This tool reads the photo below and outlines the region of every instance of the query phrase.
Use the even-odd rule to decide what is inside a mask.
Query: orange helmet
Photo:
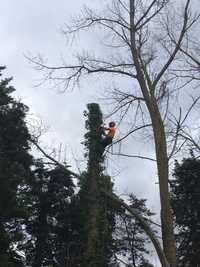
[[[109,122],[109,127],[115,127],[116,123],[113,121],[111,122]]]

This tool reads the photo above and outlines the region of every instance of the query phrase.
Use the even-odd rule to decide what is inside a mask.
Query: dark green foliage
[[[39,267],[42,266],[49,266],[50,263],[55,267],[65,267],[68,246],[73,239],[73,233],[71,209],[71,198],[74,193],[74,187],[71,176],[66,170],[57,167],[53,169],[46,169],[41,162],[38,162],[34,171],[32,179],[24,192],[21,192],[26,200],[26,204],[29,208],[29,216],[26,223],[27,227],[26,228],[28,235],[28,240],[23,247],[26,253],[27,266]]]
[[[102,164],[104,159],[102,154],[103,150],[101,142],[101,134],[102,114],[98,104],[94,103],[88,105],[88,113],[84,113],[87,117],[86,126],[87,132],[85,136],[85,144],[87,151],[86,155],[88,159],[87,172],[83,174],[80,183],[81,189],[79,194],[80,200],[82,228],[83,248],[83,255],[81,265],[81,267],[103,267],[109,266],[112,256],[111,245],[112,247],[112,233],[114,225],[114,217],[108,200],[101,194],[101,190],[112,191],[112,185],[110,181],[110,177],[103,175],[103,169],[104,169]]]
[[[139,267],[148,266],[152,266],[145,257],[150,253],[146,246],[150,242],[146,236],[144,231],[140,225],[137,220],[134,219],[131,215],[127,213],[122,209],[116,216],[117,225],[115,231],[115,235],[116,257],[125,257],[127,264],[130,264],[130,266]],[[146,206],[146,199],[138,199],[132,194],[129,199],[130,203],[130,207],[138,210],[138,212],[146,218],[150,219],[153,214]]]
[[[102,163],[104,159],[102,155],[102,147],[101,142],[102,136],[102,131],[101,126],[103,122],[102,119],[102,114],[99,105],[95,103],[92,103],[87,105],[88,109],[88,112],[83,113],[87,117],[86,124],[85,122],[87,132],[85,135],[85,142],[86,152],[87,150],[86,156],[88,159],[88,171],[95,166],[98,170],[100,172],[102,171],[101,164]]]
[[[17,201],[17,193],[19,186],[23,184],[30,172],[29,168],[32,163],[32,157],[28,154],[29,146],[28,141],[30,137],[25,121],[25,116],[28,109],[25,105],[13,99],[10,94],[14,91],[13,87],[9,85],[10,79],[4,79],[0,81],[0,266],[4,267],[21,266],[21,262],[20,258],[12,249],[12,243],[21,240],[22,236],[20,233],[20,220],[24,215],[24,211]],[[1,66],[0,71],[5,69]]]
[[[177,241],[179,245],[178,250],[179,266],[183,267],[196,267],[200,265],[200,160],[193,158],[184,159],[180,165],[177,161],[176,163],[174,173],[174,179],[171,183],[172,193],[172,205],[174,213],[175,222],[178,229]]]
[[[88,105],[86,128],[85,142],[87,162],[87,170],[81,176],[79,183],[81,189],[75,196],[73,178],[66,168],[57,167],[51,168],[45,166],[42,160],[34,161],[28,152],[30,136],[25,123],[25,116],[28,109],[25,105],[13,99],[10,94],[15,90],[9,85],[10,79],[0,80],[0,267],[64,267],[68,266],[73,267],[115,267],[120,266],[114,256],[114,252],[130,255],[130,250],[127,246],[128,242],[125,235],[119,242],[117,247],[113,236],[115,225],[115,214],[119,211],[119,207],[114,204],[102,192],[106,191],[112,193],[112,187],[111,178],[103,173],[104,169],[103,162],[104,162],[103,149],[101,142],[102,134],[101,130],[102,120],[102,114],[98,104],[94,103]],[[135,225],[132,219],[124,214],[131,230]],[[148,266],[146,261],[140,256],[141,267]],[[23,251],[27,257],[23,260],[19,255],[19,251]],[[142,236],[140,242],[146,241]],[[121,235],[125,233],[122,228]],[[4,69],[0,66],[0,71]]]

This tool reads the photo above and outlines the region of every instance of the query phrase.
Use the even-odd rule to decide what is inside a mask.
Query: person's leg
[[[102,145],[104,149],[110,144],[112,143],[112,138],[107,137],[102,140]]]

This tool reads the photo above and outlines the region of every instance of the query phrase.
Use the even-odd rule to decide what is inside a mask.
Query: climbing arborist
[[[105,150],[105,147],[112,143],[113,139],[115,135],[116,131],[115,125],[116,125],[114,121],[113,121],[108,124],[109,126],[108,128],[103,126],[102,127],[103,130],[102,135],[103,133],[102,141],[102,145]]]

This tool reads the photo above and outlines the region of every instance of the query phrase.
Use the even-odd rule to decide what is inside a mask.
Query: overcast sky
[[[89,45],[94,46],[96,35],[91,36],[87,35],[85,39],[77,40],[73,46],[66,46],[66,41],[64,37],[61,33],[61,29],[66,21],[69,21],[71,16],[79,12],[83,3],[97,7],[101,1],[93,0],[78,0],[74,1],[64,0],[8,0],[1,1],[0,18],[0,33],[1,39],[0,60],[0,64],[7,66],[6,76],[13,76],[13,84],[17,90],[15,95],[30,107],[29,115],[29,119],[38,118],[47,129],[42,137],[42,144],[44,148],[51,147],[57,147],[61,142],[66,149],[67,159],[74,167],[75,165],[74,161],[71,155],[72,150],[76,159],[83,160],[83,148],[81,144],[83,140],[84,130],[84,121],[83,112],[87,103],[99,101],[99,87],[93,82],[84,83],[79,89],[61,94],[46,85],[35,87],[39,80],[39,74],[33,69],[31,65],[24,56],[24,54],[39,53],[50,59],[50,62],[56,65],[60,60],[62,56],[70,62],[74,52],[74,47],[84,47]],[[147,198],[149,206],[153,211],[159,213],[159,197],[155,166],[153,162],[146,161],[135,159],[130,159],[119,158],[115,156],[110,156],[106,163],[109,172],[113,177],[116,189],[120,193],[133,193],[142,198]],[[126,150],[134,154],[135,150],[140,150],[142,156],[147,152],[151,154],[152,147],[131,138],[122,144]],[[102,108],[106,111],[104,103],[102,101]],[[81,160],[77,162],[81,165]]]
[[[59,63],[62,55],[69,60],[74,52],[74,47],[66,48],[66,41],[64,37],[60,32],[65,22],[70,20],[71,16],[79,12],[83,4],[87,4],[94,6],[98,6],[98,1],[83,0],[71,1],[61,0],[57,1],[49,0],[38,1],[28,0],[22,0],[18,1],[8,0],[1,3],[0,29],[1,41],[0,60],[1,64],[7,66],[6,75],[13,76],[13,83],[17,90],[15,95],[30,107],[30,114],[37,116],[48,129],[42,140],[50,146],[57,146],[60,142],[64,145],[68,146],[68,155],[73,150],[75,155],[81,159],[83,150],[79,143],[83,140],[84,128],[84,121],[83,112],[87,103],[98,101],[100,94],[96,88],[95,84],[91,82],[80,86],[80,89],[61,94],[46,85],[35,87],[39,80],[39,73],[33,69],[31,65],[24,56],[24,54],[33,53],[33,54],[40,53],[50,60],[51,64]],[[157,187],[154,183],[156,180],[154,172],[151,172],[153,163],[149,162],[131,159],[127,160],[117,158],[115,155],[111,160],[105,164],[112,166],[111,171],[115,176],[116,187],[122,192],[126,189],[130,192],[136,193],[142,197],[149,197],[149,193],[152,189]],[[92,43],[95,36],[75,41],[74,46],[80,45],[85,46]],[[132,154],[134,154],[134,140],[132,140],[133,145],[132,150]],[[101,108],[106,109],[105,104]],[[144,179],[146,188],[144,189]],[[119,171],[121,175],[117,175]]]

